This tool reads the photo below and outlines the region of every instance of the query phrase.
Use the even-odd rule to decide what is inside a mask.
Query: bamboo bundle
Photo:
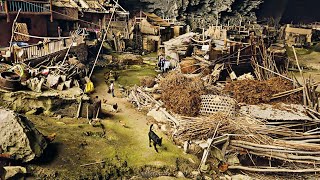
[[[144,92],[140,87],[136,87],[136,86],[132,88],[128,98],[129,101],[136,104],[138,108],[138,109],[147,108],[151,108],[155,105],[159,106],[158,107],[162,106],[162,103],[157,101],[150,95],[146,92]]]

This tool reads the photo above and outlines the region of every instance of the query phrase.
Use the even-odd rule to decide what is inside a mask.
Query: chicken
[[[118,122],[125,128],[129,128],[128,127],[125,122],[121,121]]]
[[[118,105],[117,104],[118,103],[112,105],[112,106],[115,112],[119,111],[118,110]]]
[[[46,136],[44,136],[44,137],[48,143],[52,142],[52,140],[53,142],[56,137],[56,133],[53,133],[53,134]]]

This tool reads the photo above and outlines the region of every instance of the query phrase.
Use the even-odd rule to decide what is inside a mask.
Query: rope
[[[28,37],[39,39],[43,39],[54,40],[69,39],[73,37],[72,35],[80,35],[82,31],[85,31],[82,29],[77,29],[77,30],[73,32],[71,36],[65,37],[47,37],[37,36],[26,34],[19,32],[13,32],[16,34]],[[84,32],[83,33],[84,35]]]
[[[15,34],[22,35],[28,37],[39,39],[45,39],[54,40],[67,39],[71,38],[71,36],[67,37],[48,37],[36,36],[22,33],[18,32],[14,32]]]
[[[112,13],[111,17],[108,24],[107,28],[102,41],[101,40],[101,44],[98,52],[93,66],[91,71],[89,75],[89,80],[93,72],[98,59],[98,58],[103,46],[103,42],[105,41],[107,34],[108,31],[113,17],[114,15],[115,9]]]

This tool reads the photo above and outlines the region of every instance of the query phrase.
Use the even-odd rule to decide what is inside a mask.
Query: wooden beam
[[[50,18],[50,22],[53,22],[53,18],[52,7],[52,0],[50,0],[50,11],[51,15]]]
[[[288,169],[274,168],[268,168],[264,167],[260,168],[249,167],[241,166],[229,166],[228,169],[234,169],[248,171],[255,172],[272,173],[278,172],[278,173],[282,172],[283,173],[305,173],[320,172],[320,168],[302,169]]]

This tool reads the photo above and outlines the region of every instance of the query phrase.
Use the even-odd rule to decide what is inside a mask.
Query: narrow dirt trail
[[[111,118],[104,118],[102,122],[106,128],[106,132],[108,137],[108,132],[117,131],[116,134],[121,136],[118,143],[114,146],[116,154],[127,161],[129,165],[140,166],[146,165],[167,166],[175,167],[177,158],[190,159],[194,159],[191,161],[196,161],[196,158],[190,155],[185,155],[182,150],[175,145],[166,137],[159,130],[155,130],[157,134],[163,138],[163,147],[158,147],[159,153],[156,152],[153,147],[149,147],[149,142],[148,135],[150,124],[148,122],[148,117],[146,116],[146,112],[139,112],[132,104],[128,102],[126,98],[121,97],[121,94],[118,90],[118,85],[116,81],[115,86],[115,97],[112,97],[111,94],[107,93],[108,85],[104,82],[103,71],[98,71],[93,77],[93,81],[95,85],[95,93],[91,96],[98,96],[102,100],[107,100],[107,104],[102,103],[102,112],[111,114]],[[120,109],[118,113],[111,112],[112,108],[110,104],[114,104],[117,103]]]

